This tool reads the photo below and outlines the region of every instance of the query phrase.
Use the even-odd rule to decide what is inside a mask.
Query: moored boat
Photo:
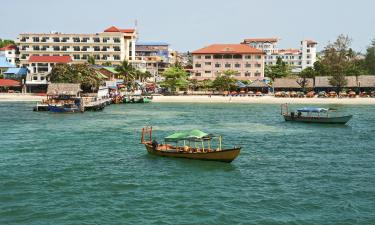
[[[163,144],[159,144],[156,140],[152,140],[152,127],[147,127],[142,129],[141,144],[144,144],[149,154],[160,156],[180,158],[226,162],[231,163],[239,154],[242,147],[235,147],[227,149],[222,149],[222,137],[216,135],[208,134],[199,130],[194,130],[186,132],[178,132],[171,135],[165,137]],[[148,140],[144,139],[147,134],[149,136]],[[179,145],[177,144],[183,142],[183,146]]]
[[[286,121],[300,122],[307,123],[312,123],[335,124],[345,124],[354,116],[350,115],[345,115],[343,116],[339,115],[335,115],[333,116],[329,113],[334,111],[336,110],[331,109],[312,107],[306,107],[298,109],[289,113],[287,104],[285,104],[281,106],[281,113]]]
[[[56,113],[71,113],[80,112],[80,110],[78,106],[73,104],[65,104],[63,105],[48,105],[48,111]]]

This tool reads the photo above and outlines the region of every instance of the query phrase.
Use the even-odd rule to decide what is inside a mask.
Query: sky
[[[47,33],[51,31],[56,31],[66,33],[97,33],[113,25],[123,28],[133,28],[136,20],[140,41],[168,42],[176,51],[193,51],[208,45],[218,43],[239,43],[246,38],[277,37],[281,39],[279,44],[279,48],[299,48],[301,39],[311,39],[318,42],[318,50],[323,49],[329,42],[333,42],[339,34],[348,34],[352,39],[352,48],[357,51],[365,52],[366,48],[375,37],[375,0],[369,0],[281,0],[233,0],[229,1],[219,0],[151,0],[147,1],[135,0],[131,1],[127,0],[2,0],[0,6],[0,38],[15,39],[19,33]]]

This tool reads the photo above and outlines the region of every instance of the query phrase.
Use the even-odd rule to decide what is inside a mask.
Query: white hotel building
[[[312,67],[316,60],[316,55],[317,51],[316,48],[317,42],[310,40],[305,40],[301,41],[300,49],[278,49],[277,45],[279,40],[278,38],[251,38],[249,39],[245,39],[242,43],[261,50],[266,53],[265,60],[265,65],[276,65],[277,58],[281,58],[285,62],[292,67],[292,71],[297,73],[308,67]]]
[[[114,66],[124,60],[133,61],[135,58],[135,46],[137,35],[136,29],[122,29],[112,26],[100,33],[90,34],[66,34],[57,32],[45,33],[44,34],[28,33],[20,34],[17,39],[17,42],[19,49],[20,66],[29,67],[30,65],[29,58],[32,56],[70,56],[72,59],[72,63],[81,63],[86,62],[90,56],[94,57],[96,64],[102,64],[106,62],[111,62]]]

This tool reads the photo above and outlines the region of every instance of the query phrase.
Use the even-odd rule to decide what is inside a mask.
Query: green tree
[[[48,76],[48,79],[53,83],[80,83],[81,87],[84,92],[89,92],[97,90],[102,81],[98,76],[95,70],[87,64],[74,64],[70,65],[66,64],[56,64]]]
[[[374,75],[375,75],[375,38],[373,41],[372,39],[371,45],[367,48],[365,58],[365,66],[369,74]]]
[[[316,61],[313,66],[314,70],[316,74],[316,76],[324,76],[328,75],[329,71],[328,72],[328,68],[322,61],[322,59],[320,59]]]
[[[304,92],[305,92],[306,87],[309,83],[309,78],[313,78],[314,79],[316,75],[316,71],[311,67],[307,67],[298,74],[299,78],[297,79],[297,83],[300,85]]]
[[[112,63],[108,61],[106,62],[101,65],[109,67],[112,66]]]
[[[10,45],[14,45],[16,43],[12,40],[4,39],[0,39],[0,48]]]
[[[270,78],[273,82],[276,78],[280,78],[289,76],[291,74],[291,70],[289,66],[280,58],[277,58],[277,60],[276,65],[266,65],[265,68],[265,76]]]
[[[199,85],[199,83],[197,79],[190,79],[189,82],[189,86],[188,84],[190,90],[196,91],[198,89]]]
[[[239,72],[231,70],[226,70],[221,74],[215,78],[215,79],[212,83],[212,87],[220,91],[225,91],[225,90],[229,91],[232,87],[234,87],[236,80],[236,79],[232,77]]]
[[[89,56],[87,62],[91,65],[95,65],[95,58],[93,56]]]
[[[208,79],[203,79],[205,80],[200,81],[198,85],[199,85],[199,87],[206,91],[207,91],[212,88],[213,83],[212,80]]]
[[[132,64],[125,60],[120,64],[120,65],[116,67],[116,71],[120,72],[119,73],[119,77],[123,79],[129,88],[135,86],[135,80],[137,75],[137,71],[133,66]]]
[[[176,92],[177,89],[187,87],[189,83],[187,79],[188,75],[188,73],[183,69],[179,67],[173,66],[164,71],[162,75],[165,79],[161,84],[162,87],[169,88],[173,93]]]

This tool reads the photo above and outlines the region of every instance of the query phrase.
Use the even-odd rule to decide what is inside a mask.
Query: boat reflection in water
[[[281,104],[281,113],[286,121],[300,122],[307,123],[312,123],[335,124],[345,124],[353,117],[352,115],[338,116],[333,116],[329,113],[337,110],[331,109],[312,107],[307,107],[301,108],[296,111],[289,112],[287,104],[283,104],[282,106]]]
[[[146,127],[142,129],[141,144],[144,144],[148,152],[153,155],[181,158],[227,162],[229,163],[233,161],[240,153],[241,147],[236,147],[228,149],[222,149],[222,137],[219,135],[215,135],[209,134],[199,130],[193,130],[185,132],[178,132],[165,137],[163,144],[159,144],[156,140],[152,140],[152,127]],[[144,138],[148,135],[148,139]],[[177,144],[182,144],[180,146]]]

